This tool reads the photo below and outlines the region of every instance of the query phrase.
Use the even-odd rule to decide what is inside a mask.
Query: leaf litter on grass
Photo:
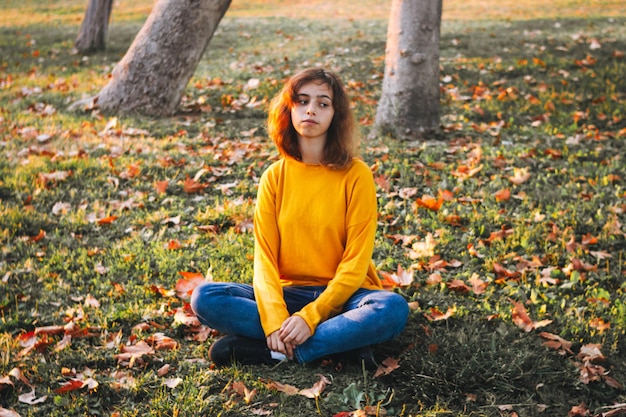
[[[624,92],[623,21],[596,20],[587,25],[565,20],[559,23],[538,21],[495,23],[444,30],[442,45],[442,141],[422,144],[365,143],[363,157],[375,173],[381,215],[374,258],[389,288],[406,296],[413,306],[407,330],[394,342],[374,347],[384,369],[372,380],[359,369],[324,370],[332,385],[315,379],[320,366],[249,367],[215,371],[207,360],[207,348],[218,334],[199,325],[186,302],[191,288],[206,279],[250,282],[252,247],[250,219],[258,177],[277,155],[263,134],[264,106],[286,75],[306,59],[295,55],[286,61],[278,49],[260,57],[251,41],[242,44],[240,32],[298,40],[300,27],[285,21],[225,21],[216,43],[237,40],[237,57],[207,51],[215,71],[197,74],[186,92],[184,111],[173,119],[105,118],[93,107],[83,114],[67,113],[66,102],[103,84],[107,55],[82,62],[65,61],[57,52],[46,56],[44,36],[38,39],[39,57],[34,58],[25,33],[10,34],[19,46],[1,70],[0,205],[2,342],[0,400],[3,413],[65,415],[141,413],[251,415],[386,415],[619,415],[624,408],[626,302],[624,298],[625,250]],[[382,77],[384,27],[356,21],[344,27],[347,53],[328,37],[316,43],[315,61],[342,72],[363,126],[370,124]],[[266,380],[293,387],[306,395],[288,395],[267,385]],[[310,22],[323,34],[335,34],[322,22]],[[382,33],[376,41],[363,34]]]

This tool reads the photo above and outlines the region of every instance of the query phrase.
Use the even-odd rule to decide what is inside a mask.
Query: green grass
[[[224,19],[188,87],[178,115],[165,119],[108,116],[68,111],[69,103],[97,93],[141,26],[148,3],[120,4],[114,12],[107,52],[86,58],[70,54],[84,6],[83,2],[3,2],[0,33],[0,378],[8,376],[14,385],[0,383],[0,406],[27,416],[321,415],[330,416],[358,409],[398,416],[564,416],[583,402],[594,416],[626,401],[624,390],[601,376],[588,383],[580,378],[580,350],[595,343],[606,359],[593,362],[621,385],[626,384],[625,208],[626,23],[620,3],[603,2],[590,18],[579,17],[587,2],[563,2],[557,25],[552,10],[504,2],[483,12],[479,1],[466,11],[456,2],[445,2],[441,47],[442,132],[436,140],[410,145],[380,137],[363,143],[361,156],[373,169],[379,185],[380,224],[374,259],[380,270],[392,274],[399,266],[414,273],[413,285],[396,289],[414,305],[406,331],[396,340],[376,347],[377,356],[399,358],[399,369],[377,378],[353,368],[341,370],[319,364],[213,370],[206,354],[215,334],[199,340],[197,330],[179,320],[186,304],[174,291],[182,273],[196,273],[221,281],[251,282],[253,242],[249,229],[258,178],[278,155],[265,136],[266,104],[289,74],[307,65],[321,64],[340,72],[348,87],[365,136],[374,117],[383,75],[386,22],[377,11],[388,5],[378,1],[349,19],[321,20],[322,7],[310,18],[293,17],[305,3],[295,2],[278,14],[275,3],[241,2]],[[90,331],[88,337],[75,336],[66,348],[56,351],[62,335],[39,336],[40,348],[21,356],[23,336],[42,326],[62,326],[69,323]],[[160,332],[178,342],[174,350],[159,349],[130,365],[117,359],[124,346],[152,340]],[[306,389],[318,381],[320,372],[333,381],[316,401],[270,389],[271,380]],[[527,332],[514,324],[512,301],[523,303],[533,321],[552,320],[548,325]],[[409,256],[412,242],[423,242],[430,232],[436,242],[433,252],[449,265]],[[416,199],[446,190],[452,194],[437,212],[417,207]],[[572,341],[571,353],[562,354],[543,345],[542,330]],[[92,376],[98,388],[55,393],[67,380]],[[8,373],[18,368],[43,402],[30,405],[18,399],[32,388]],[[483,293],[456,291],[452,280],[461,280],[471,287],[473,277],[487,283]],[[184,192],[185,179],[195,177],[207,187],[197,194]],[[232,103],[244,94],[259,105],[239,108]],[[445,320],[431,321],[427,318],[452,308],[455,314]],[[516,185],[510,179],[523,168],[531,177]],[[241,394],[238,383],[257,393],[248,403]],[[257,89],[244,89],[251,77],[260,79]],[[163,384],[169,377],[182,379],[173,389]],[[155,184],[167,180],[166,193],[158,193]],[[507,188],[512,196],[502,201],[495,196]],[[170,372],[159,377],[159,369],[167,363]],[[432,274],[440,274],[442,283],[432,284]],[[507,278],[496,268],[500,265],[512,275]],[[400,236],[413,237],[403,246]],[[114,222],[97,222],[114,215]]]

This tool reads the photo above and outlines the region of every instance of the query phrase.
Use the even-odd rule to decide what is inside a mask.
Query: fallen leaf
[[[47,394],[42,397],[37,398],[35,394],[35,390],[30,391],[32,392],[28,392],[17,397],[18,401],[22,403],[32,405],[39,404],[45,402],[48,398]]]
[[[590,411],[587,407],[587,405],[583,402],[577,406],[573,406],[568,413],[568,417],[586,417],[590,415]]]
[[[114,222],[114,221],[118,219],[118,216],[107,216],[109,217],[102,218],[97,220],[96,223],[102,225],[106,224],[110,224]]]
[[[204,277],[201,273],[189,272],[179,272],[179,274],[185,277],[178,280],[175,287],[176,291],[178,297],[184,300],[188,300],[190,298],[193,291],[196,287],[206,282]]]
[[[205,189],[208,186],[205,184],[203,184],[196,181],[187,177],[184,182],[183,185],[183,189],[185,193],[190,194],[197,193]]]
[[[166,364],[157,370],[157,375],[161,377],[165,376],[169,371],[170,369],[170,365],[168,364]]]
[[[495,199],[499,202],[502,201],[506,201],[510,199],[511,194],[509,189],[507,188],[499,191],[494,194]]]
[[[409,250],[408,254],[409,258],[413,259],[426,258],[434,256],[434,249],[437,243],[434,239],[432,234],[429,232],[426,236],[424,241],[418,242],[414,242]]]
[[[564,339],[557,335],[551,333],[545,332],[540,332],[539,336],[548,340],[542,344],[551,349],[557,350],[561,354],[569,353],[569,354],[573,355],[571,348],[573,343]]]
[[[444,200],[440,197],[438,198],[428,195],[423,195],[422,198],[418,198],[416,201],[418,207],[423,207],[429,210],[434,211],[438,211],[441,207]]]
[[[183,379],[179,377],[175,377],[177,378],[170,378],[166,379],[163,381],[163,385],[167,386],[167,387],[172,389],[179,385],[179,384],[183,382]]]
[[[68,392],[82,389],[85,385],[85,381],[77,379],[74,378],[60,385],[62,386],[53,391],[57,394],[62,394]]]
[[[537,322],[532,321],[527,312],[523,304],[518,302],[514,300],[510,300],[513,305],[512,319],[515,324],[527,332],[531,332],[530,331],[540,327],[544,327],[552,322],[552,320],[545,320]]]
[[[438,309],[439,308],[433,307],[430,309],[429,313],[425,313],[424,316],[430,321],[437,321],[446,320],[452,316],[456,311],[456,307],[455,306],[448,308],[448,309],[445,314]]]
[[[472,286],[472,290],[475,295],[479,295],[484,293],[488,284],[488,283],[484,281],[480,278],[478,274],[474,273],[471,276],[468,281]]]
[[[456,292],[463,293],[468,293],[471,289],[466,285],[464,281],[458,279],[454,279],[446,283],[447,288],[451,291]]]
[[[331,385],[331,381],[326,377],[324,375],[318,374],[320,379],[310,388],[300,390],[298,393],[299,394],[308,398],[312,398],[313,399],[319,396],[323,392],[327,385]]]
[[[297,395],[298,394],[300,390],[296,387],[288,384],[283,384],[279,382],[275,381],[270,381],[267,385],[268,388],[277,390],[291,396],[293,395]]]
[[[11,409],[6,409],[2,407],[0,407],[0,417],[22,417],[18,413]]]
[[[519,185],[529,180],[531,176],[532,175],[528,172],[527,168],[514,168],[514,175],[508,178],[510,182],[514,184]]]
[[[582,346],[577,356],[584,361],[604,361],[605,357],[602,353],[600,349],[602,345],[596,344],[587,344]]]
[[[399,360],[394,358],[388,357],[380,364],[373,377],[375,378],[382,375],[387,375],[395,370],[399,368]]]

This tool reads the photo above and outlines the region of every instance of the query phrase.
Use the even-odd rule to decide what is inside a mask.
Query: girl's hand
[[[286,346],[279,336],[280,330],[277,330],[269,335],[266,339],[268,348],[273,351],[282,353],[282,354],[286,355],[289,359],[293,359],[293,350],[291,346]]]
[[[303,318],[296,316],[292,316],[284,321],[279,331],[279,337],[285,345],[290,345],[292,348],[305,342],[311,335],[310,328]]]

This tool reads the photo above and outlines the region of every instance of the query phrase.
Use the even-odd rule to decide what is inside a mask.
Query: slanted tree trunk
[[[406,140],[419,140],[439,130],[439,116],[440,100],[439,83],[439,46],[442,5],[442,0],[393,0],[388,27],[384,76],[381,96],[378,107],[373,133],[389,134],[397,139]]]
[[[174,113],[186,86],[217,27],[231,3],[231,0],[158,0],[147,20],[123,58],[114,68],[111,79],[99,94],[97,104],[104,113],[137,113],[156,116],[170,115]]]
[[[113,2],[113,0],[89,0],[85,15],[75,45],[76,51],[83,54],[104,51],[106,47],[106,38]]]

